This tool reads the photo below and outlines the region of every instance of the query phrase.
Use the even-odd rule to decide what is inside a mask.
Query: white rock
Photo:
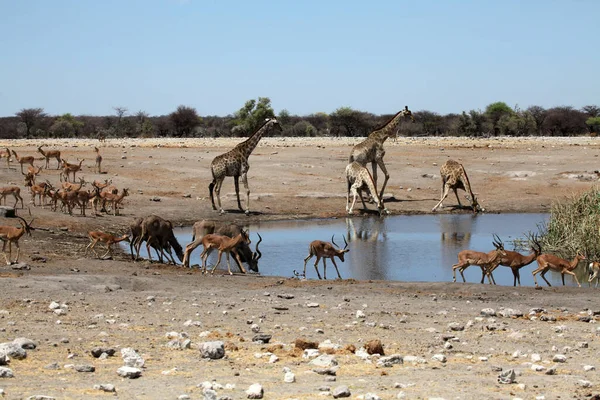
[[[583,367],[584,371],[592,371],[596,369],[595,366],[590,365],[586,365]]]
[[[542,359],[540,355],[535,353],[531,355],[531,362],[535,363],[536,362],[540,362]]]
[[[320,354],[318,349],[305,349],[303,354],[302,358],[307,359],[315,358],[316,357]]]
[[[122,377],[133,379],[140,377],[142,373],[142,370],[138,368],[126,366],[122,366],[124,367],[120,367],[117,371],[117,374]]]
[[[53,310],[58,309],[60,308],[60,304],[54,301],[50,303],[49,308]]]
[[[555,356],[554,354],[553,360],[554,362],[558,362],[563,363],[567,361],[567,357],[565,355],[561,354],[556,354]]]
[[[365,313],[361,310],[358,310],[356,313],[356,318],[358,319],[362,319],[366,318],[366,317]]]
[[[544,371],[546,368],[543,366],[536,364],[532,364],[531,367],[532,370],[539,372]]]
[[[217,359],[223,358],[225,355],[224,343],[221,341],[214,341],[212,342],[206,342],[200,343],[199,347],[200,353],[202,358]]]
[[[132,348],[122,348],[121,353],[125,366],[129,367],[140,368],[144,366],[145,360]]]
[[[381,400],[381,399],[378,395],[371,393],[366,393],[364,396],[364,400]]]
[[[284,378],[284,382],[287,383],[294,383],[296,379],[295,378],[295,374],[290,371],[289,371],[285,373]]]
[[[277,355],[273,354],[272,354],[269,359],[269,363],[275,363],[279,361],[279,357]]]
[[[10,378],[14,377],[13,371],[9,368],[5,367],[0,367],[0,378]]]
[[[262,386],[260,384],[256,383],[250,386],[246,392],[248,400],[249,399],[262,399],[264,395],[264,391]]]
[[[257,324],[252,324],[251,328],[252,332],[256,333],[260,332],[260,326]]]
[[[322,354],[308,363],[312,365],[319,367],[324,367],[324,368],[338,365],[337,361],[333,355],[326,354]]]
[[[446,356],[442,354],[436,354],[432,356],[432,360],[442,362],[440,363],[445,363],[447,360]]]
[[[578,384],[584,388],[588,388],[592,386],[591,382],[586,380],[580,380],[579,379]]]
[[[482,309],[480,313],[483,316],[488,317],[492,317],[496,315],[496,311],[494,309],[490,308],[484,308],[486,309]]]

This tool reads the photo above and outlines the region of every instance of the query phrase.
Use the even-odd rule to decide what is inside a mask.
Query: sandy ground
[[[0,343],[26,336],[39,344],[24,360],[10,360],[14,378],[0,378],[0,387],[8,400],[43,394],[60,399],[104,398],[115,395],[93,389],[94,384],[114,383],[119,399],[174,399],[183,394],[193,399],[205,398],[199,383],[216,380],[216,394],[234,399],[246,398],[245,390],[253,383],[261,383],[268,399],[321,398],[321,393],[345,384],[355,398],[372,392],[383,399],[408,398],[483,399],[588,398],[600,392],[597,370],[584,371],[584,365],[597,366],[600,347],[593,313],[600,312],[594,288],[519,288],[473,284],[335,281],[300,281],[283,277],[202,275],[184,268],[145,262],[131,262],[126,254],[118,254],[110,261],[83,256],[89,229],[123,233],[133,217],[156,214],[183,226],[208,217],[243,222],[267,220],[345,216],[345,185],[343,173],[352,146],[360,139],[263,139],[250,158],[251,216],[237,212],[232,179],[225,180],[221,198],[228,213],[219,217],[211,208],[208,190],[211,160],[240,141],[231,139],[109,140],[102,144],[86,140],[0,141],[0,148],[8,146],[21,156],[35,155],[38,144],[60,149],[68,162],[83,158],[85,180],[111,178],[116,186],[130,188],[120,215],[72,216],[27,204],[30,198],[23,185],[19,167],[0,165],[0,185],[16,184],[22,187],[26,207],[17,211],[40,229],[21,239],[21,259],[30,269],[18,270],[10,266],[0,267]],[[385,162],[391,176],[386,191],[388,208],[393,214],[430,212],[440,196],[439,168],[449,157],[464,163],[474,190],[488,212],[547,212],[552,202],[591,187],[598,178],[594,172],[600,147],[595,139],[401,139],[387,142]],[[297,338],[340,345],[334,352],[339,366],[335,377],[319,375],[293,344]],[[386,355],[416,356],[390,368],[377,365],[377,355],[364,359],[347,350],[349,344],[359,348],[371,339],[381,339]],[[119,349],[133,346],[146,360],[141,378],[132,380],[119,377],[115,371],[123,364]],[[217,339],[227,343],[226,359],[210,361],[199,357],[198,344]],[[191,349],[175,350],[167,347],[167,332],[186,332],[192,342]],[[481,316],[484,308],[521,310],[523,316]],[[97,346],[117,349],[117,355],[104,360],[93,358],[89,351]],[[498,384],[499,369],[517,371],[516,384]],[[105,174],[93,174],[94,146],[100,146]],[[254,343],[252,327],[272,336],[270,345]],[[77,372],[68,365],[93,364],[95,373]],[[42,177],[58,184],[58,170],[43,170]],[[68,306],[61,316],[48,307],[52,300]],[[296,383],[283,383],[285,366],[296,375]],[[445,363],[431,359],[435,354],[445,354]],[[553,361],[556,354],[565,354],[565,362]],[[268,351],[280,360],[270,364]],[[16,225],[16,221],[2,219],[0,223]],[[554,376],[544,373],[555,365]],[[531,363],[545,368],[534,372]],[[451,194],[445,205],[456,203]],[[521,271],[530,274],[532,265]],[[58,369],[46,368],[56,362]]]

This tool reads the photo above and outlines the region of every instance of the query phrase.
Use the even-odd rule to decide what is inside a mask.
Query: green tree
[[[43,112],[43,108],[30,108],[26,109],[22,109],[18,112],[14,114],[20,118],[21,122],[25,125],[26,129],[26,138],[29,138],[33,129],[35,125],[39,123],[39,121],[47,116],[47,114]]]
[[[191,107],[180,105],[177,110],[170,114],[169,117],[175,131],[176,137],[190,136],[193,131],[201,122],[201,120],[197,113],[196,109]]]
[[[261,126],[262,126],[267,118],[274,118],[275,114],[271,104],[271,100],[267,97],[259,97],[257,102],[253,99],[246,101],[243,107],[234,114],[233,126],[231,130],[235,136],[248,136]]]
[[[337,136],[349,136],[353,137],[360,136],[366,136],[369,134],[372,127],[366,122],[366,114],[348,107],[339,108],[329,115],[329,119],[331,128],[331,134]]]
[[[485,115],[491,122],[494,134],[496,136],[500,134],[500,128],[498,125],[498,123],[503,116],[511,116],[514,112],[506,103],[502,102],[496,102],[488,105],[485,111]]]
[[[586,120],[586,124],[589,128],[590,129],[590,133],[596,133],[600,132],[600,116],[596,117],[591,117]]]
[[[50,131],[57,137],[66,137],[79,136],[81,131],[84,126],[84,123],[78,120],[70,113],[66,113],[58,117],[50,127]]]

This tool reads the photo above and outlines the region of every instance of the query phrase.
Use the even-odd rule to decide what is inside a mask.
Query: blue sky
[[[577,108],[590,104],[600,105],[600,58],[597,21],[600,14],[600,0],[502,0],[389,1],[319,0],[101,0],[0,0],[0,116],[10,116],[22,108],[41,107],[51,115],[64,113],[98,115],[114,114],[113,106],[125,106],[132,114],[142,109],[152,115],[169,114],[180,104],[195,107],[200,115],[231,115],[250,98],[269,97],[276,112],[286,108],[291,114],[329,113],[344,106],[378,114],[394,113],[407,104],[413,111],[425,109],[443,114],[483,108],[491,102],[501,101],[524,108],[533,105],[548,107],[568,104]]]

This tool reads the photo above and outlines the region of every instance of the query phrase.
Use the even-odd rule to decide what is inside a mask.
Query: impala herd
[[[190,257],[193,250],[200,245],[204,247],[200,255],[202,273],[206,273],[208,257],[214,250],[218,250],[218,261],[211,269],[212,274],[219,265],[224,252],[226,256],[228,272],[231,276],[230,254],[234,259],[241,273],[246,273],[244,262],[253,272],[258,272],[259,245],[262,240],[261,234],[253,252],[250,247],[250,233],[237,224],[207,220],[194,223],[192,242],[183,249],[174,236],[172,223],[156,215],[136,218],[130,225],[128,233],[118,236],[98,231],[88,232],[89,242],[85,249],[85,254],[91,251],[98,257],[112,256],[112,246],[122,241],[129,241],[132,260],[138,260],[141,246],[145,241],[148,257],[152,262],[151,247],[162,264],[164,258],[176,265],[172,249],[184,267],[190,267]],[[78,208],[84,217],[88,206],[97,216],[99,204],[101,213],[111,209],[114,215],[118,215],[124,198],[129,195],[127,187],[119,191],[110,180],[88,182],[82,177],[76,178],[77,172],[81,172],[84,159],[69,164],[63,157],[60,150],[45,150],[43,145],[36,148],[42,157],[36,159],[45,161],[45,169],[49,169],[52,160],[56,160],[60,183],[55,187],[47,178],[42,182],[35,182],[43,168],[34,166],[35,156],[20,156],[16,151],[6,148],[0,151],[0,158],[6,158],[8,168],[13,157],[19,165],[25,184],[29,189],[33,205],[45,208],[48,204],[53,212],[59,209],[72,215],[73,209]],[[358,196],[366,210],[363,190],[368,194],[370,202],[376,203],[380,216],[388,212],[383,203],[383,194],[389,175],[383,162],[383,142],[389,137],[395,137],[397,124],[404,117],[414,119],[406,106],[387,123],[353,148],[346,170],[347,192],[346,210],[351,215]],[[495,234],[493,244],[495,249],[487,253],[470,250],[459,251],[458,262],[452,266],[454,283],[457,269],[465,283],[464,271],[471,265],[479,266],[482,272],[481,283],[487,278],[490,284],[496,284],[493,273],[498,266],[510,267],[514,277],[513,286],[521,285],[519,270],[537,260],[538,267],[532,273],[537,288],[537,273],[551,287],[544,275],[551,270],[561,273],[563,286],[565,274],[573,276],[577,284],[581,287],[574,270],[585,256],[579,253],[570,261],[543,252],[537,236],[530,236],[531,252],[527,255],[504,249],[504,244]],[[439,170],[442,177],[442,198],[433,210],[437,209],[448,195],[449,189],[453,189],[460,207],[457,189],[466,190],[474,213],[482,210],[471,190],[466,172],[461,164],[450,160]],[[317,264],[323,258],[323,278],[326,279],[326,259],[330,259],[336,270],[338,278],[342,279],[335,261],[336,256],[343,262],[349,245],[344,236],[345,248],[340,248],[332,238],[331,242],[316,240],[309,244],[309,254],[304,260],[303,273],[293,272],[296,276],[305,278],[307,261],[316,256],[314,265],[318,278],[322,279]],[[20,227],[0,225],[0,239],[3,243],[2,251],[7,264],[17,263],[20,255],[19,238],[35,229],[23,218],[18,216]],[[247,189],[247,158],[262,135],[261,128],[247,140],[221,156],[232,166],[241,154],[241,168],[229,175],[227,167],[223,172],[223,176],[234,176],[239,209],[238,177],[240,173]],[[0,203],[11,195],[15,200],[14,209],[19,203],[24,206],[19,186],[0,187]],[[600,279],[600,262],[593,261],[588,264],[588,284],[596,280],[596,288]],[[94,172],[101,173],[102,156],[98,148],[94,146],[95,158]],[[380,193],[377,189],[377,166],[382,169],[386,177]],[[106,252],[100,256],[95,252],[98,243],[104,244]],[[16,259],[12,261],[12,243],[17,247]],[[264,126],[278,124],[274,119],[267,121]],[[373,175],[365,166],[372,163]],[[215,177],[215,166],[213,161],[212,170]],[[83,188],[88,184],[92,187],[87,190]]]

